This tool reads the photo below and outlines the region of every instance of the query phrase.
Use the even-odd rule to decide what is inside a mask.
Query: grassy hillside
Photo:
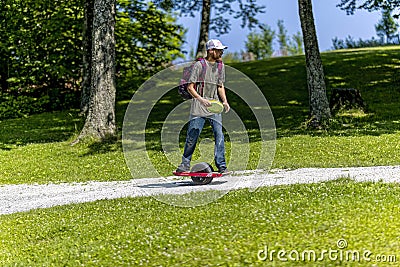
[[[326,75],[328,96],[331,89],[337,87],[351,87],[359,89],[368,106],[367,112],[353,111],[339,113],[333,118],[329,129],[321,131],[309,131],[302,126],[308,115],[308,98],[304,56],[273,58],[268,60],[232,65],[253,79],[265,95],[271,107],[275,119],[278,135],[276,156],[273,164],[274,168],[322,167],[349,166],[391,165],[400,163],[400,143],[398,142],[400,125],[400,112],[398,107],[400,98],[399,75],[400,47],[386,47],[378,49],[368,49],[348,50],[324,53],[322,55]],[[0,184],[62,182],[97,180],[101,181],[130,179],[131,175],[125,164],[120,143],[114,144],[85,143],[71,148],[69,144],[78,133],[82,125],[82,119],[75,110],[68,112],[47,113],[19,119],[0,121]],[[152,147],[149,152],[155,165],[163,175],[169,175],[175,167],[166,161],[159,144],[160,125],[168,112],[178,104],[180,100],[175,91],[172,91],[153,113],[149,123],[150,143]],[[230,101],[239,114],[248,114],[247,106],[241,106],[240,101],[230,94]],[[122,101],[117,104],[118,123],[121,129],[123,118],[128,101]],[[254,122],[247,120],[246,127],[256,129]],[[257,146],[257,138],[252,142]]]
[[[368,112],[364,114],[341,113],[334,118],[331,128],[326,134],[332,135],[339,134],[373,134],[392,133],[400,129],[400,112],[398,106],[400,99],[400,63],[399,46],[394,47],[348,50],[344,50],[322,53],[322,58],[326,79],[328,98],[332,88],[354,88],[359,89],[368,106]],[[308,115],[308,90],[307,92],[305,61],[303,56],[274,58],[265,61],[242,63],[233,66],[252,78],[265,94],[273,111],[276,122],[278,135],[283,136],[304,133],[299,131],[299,127],[306,119]]]

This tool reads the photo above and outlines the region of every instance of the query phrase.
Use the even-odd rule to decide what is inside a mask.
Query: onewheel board
[[[205,185],[211,183],[212,179],[214,178],[221,177],[231,173],[221,174],[223,173],[214,172],[214,171],[211,165],[205,162],[201,162],[193,166],[190,172],[173,172],[174,175],[179,176],[184,176],[191,177],[192,180],[194,184],[199,185]]]
[[[220,113],[224,110],[224,106],[223,105],[220,101],[216,100],[210,100],[211,106],[207,107],[207,110],[212,113]]]

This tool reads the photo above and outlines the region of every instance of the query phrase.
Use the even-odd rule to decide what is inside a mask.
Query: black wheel
[[[211,173],[214,171],[211,165],[205,162],[201,162],[201,163],[196,164],[192,167],[191,172],[200,173]],[[202,177],[192,176],[191,178],[193,182],[197,185],[206,185],[210,183],[213,179],[213,177]]]

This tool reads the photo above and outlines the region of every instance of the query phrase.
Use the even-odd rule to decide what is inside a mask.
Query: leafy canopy
[[[386,35],[386,40],[388,41],[391,35],[396,33],[398,29],[399,26],[392,16],[391,11],[392,10],[387,9],[383,9],[382,12],[382,19],[375,26],[376,31],[378,36],[382,38]]]
[[[84,14],[84,1],[74,0],[1,0],[0,9],[0,33],[2,40],[0,44],[0,118],[5,117],[19,116],[39,112],[75,107],[79,105],[82,62],[82,37]],[[185,32],[182,27],[176,24],[176,19],[162,10],[157,9],[155,5],[144,0],[117,0],[116,27],[115,31],[117,56],[116,66],[120,90],[124,80],[130,80],[136,76],[142,77],[147,76],[166,64],[181,56],[182,39]]]
[[[246,27],[252,29],[259,25],[259,21],[256,18],[257,14],[264,13],[265,6],[259,5],[256,4],[257,0],[213,0],[211,2],[214,13],[210,22],[210,29],[219,35],[228,33],[231,29],[231,23],[228,17],[229,15],[235,19],[241,19],[241,27]],[[203,1],[193,0],[155,0],[154,3],[159,7],[165,10],[172,11],[178,11],[181,15],[195,17],[202,9]]]
[[[275,31],[272,30],[270,26],[266,25],[263,25],[262,28],[261,33],[252,32],[247,36],[247,40],[245,44],[247,51],[250,52],[254,54],[256,59],[264,59],[270,57],[273,53],[273,40],[276,36]]]
[[[399,17],[400,7],[400,0],[341,0],[341,1],[337,6],[341,8],[339,9],[345,10],[348,15],[353,15],[356,9],[364,9],[370,11],[374,11],[384,9],[393,10],[397,10],[398,13],[394,15],[395,19]]]

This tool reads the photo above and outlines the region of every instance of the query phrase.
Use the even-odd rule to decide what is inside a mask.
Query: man
[[[221,100],[226,113],[230,110],[223,83],[225,82],[225,70],[221,60],[224,51],[227,47],[222,44],[219,40],[211,39],[206,44],[207,55],[205,59],[205,68],[206,66],[205,77],[201,78],[203,65],[199,60],[195,63],[189,80],[188,91],[193,97],[191,105],[190,118],[184,150],[181,163],[175,172],[185,172],[190,171],[190,162],[200,134],[207,119],[211,124],[215,140],[214,160],[219,173],[228,173],[225,158],[225,154],[224,137],[222,129],[222,115],[209,112],[206,108],[211,106],[210,100]],[[204,86],[201,94],[196,90],[195,85],[199,80],[204,80]],[[217,64],[221,64],[220,68]]]

